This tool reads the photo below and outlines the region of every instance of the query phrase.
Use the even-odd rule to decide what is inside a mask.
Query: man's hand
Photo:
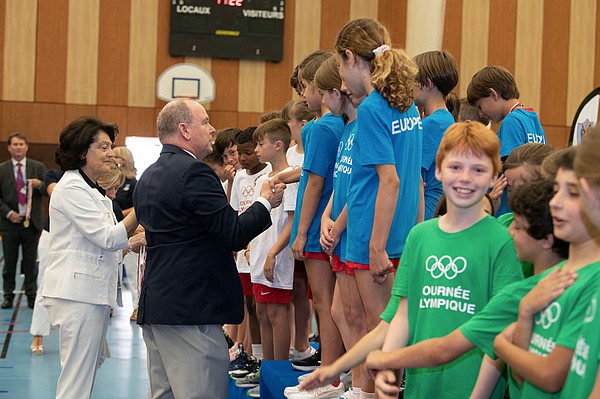
[[[31,183],[33,189],[37,189],[41,188],[42,184],[43,184],[41,180],[39,179],[27,179],[28,183]]]
[[[270,181],[265,181],[261,187],[260,192],[260,196],[266,199],[271,205],[274,208],[280,205],[282,201],[283,197],[283,193],[285,189],[285,184],[281,183],[274,184]]]
[[[24,218],[18,213],[14,211],[11,211],[8,216],[8,218],[12,223],[17,224],[22,222]]]

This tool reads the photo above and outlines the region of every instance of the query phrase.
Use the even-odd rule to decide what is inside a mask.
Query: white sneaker
[[[299,384],[301,383],[309,377],[312,373],[311,371],[310,373],[306,373],[301,375],[297,378]]]
[[[284,395],[289,399],[337,399],[345,394],[341,384],[336,387],[330,384],[323,387],[320,387],[313,390],[308,391],[300,390],[296,387],[289,387],[292,388],[297,388],[293,392],[291,389],[289,392],[287,387],[284,391]]]
[[[293,348],[293,352],[292,352],[289,360],[291,361],[295,361],[304,360],[312,356],[316,353],[316,351],[313,347],[309,345],[307,349],[303,352],[299,352],[294,349]]]

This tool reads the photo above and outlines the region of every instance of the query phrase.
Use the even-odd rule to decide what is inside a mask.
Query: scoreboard
[[[169,51],[172,56],[189,56],[234,59],[247,59],[279,61],[283,58],[283,40],[285,0],[171,0],[170,31]]]

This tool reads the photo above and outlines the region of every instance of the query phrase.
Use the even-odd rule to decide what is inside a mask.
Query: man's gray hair
[[[176,133],[178,129],[178,125],[181,123],[191,124],[193,121],[193,115],[192,111],[186,102],[186,100],[176,100],[167,104],[160,112],[157,118],[157,127],[159,139],[163,140]]]

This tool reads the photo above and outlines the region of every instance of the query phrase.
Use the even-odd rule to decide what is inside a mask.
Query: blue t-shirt
[[[335,221],[343,210],[346,205],[350,178],[352,171],[352,157],[354,137],[358,126],[356,119],[347,124],[344,129],[338,148],[337,158],[333,174],[334,179],[333,184],[332,219]],[[340,236],[340,240],[334,251],[340,258],[343,263],[346,259],[347,232],[345,229]]]
[[[509,155],[511,151],[520,146],[527,143],[537,143],[546,144],[546,137],[537,114],[531,109],[520,107],[511,112],[504,118],[498,131],[498,136],[501,146],[500,155],[503,159]],[[499,216],[509,212],[507,190],[505,190],[503,194],[499,208],[494,215]]]
[[[455,121],[451,113],[444,109],[439,109],[422,120],[423,134],[423,156],[421,170],[421,175],[425,185],[424,191],[425,205],[425,220],[432,218],[437,204],[443,193],[442,184],[435,176],[436,166],[436,156],[440,143],[445,132]]]
[[[310,124],[306,124],[301,133],[305,154],[299,185],[290,241],[290,247],[296,239],[305,191],[309,176],[309,172],[317,175],[325,179],[323,190],[317,211],[312,221],[307,234],[307,241],[304,251],[309,252],[323,252],[319,242],[320,236],[320,223],[322,214],[331,196],[333,184],[333,172],[338,146],[344,127],[343,118],[328,113],[312,124],[306,132],[304,131]]]
[[[422,162],[422,124],[417,109],[414,104],[403,114],[396,108],[389,107],[387,101],[374,89],[358,108],[357,113],[358,125],[353,143],[353,170],[351,175],[347,203],[348,218],[347,233],[348,242],[353,243],[347,247],[347,261],[369,265],[369,245],[372,233],[376,198],[379,185],[379,179],[375,165],[394,165],[400,182],[398,197],[386,247],[386,252],[390,258],[399,258],[402,253],[408,232],[415,225],[418,209],[420,186],[420,169]]]

